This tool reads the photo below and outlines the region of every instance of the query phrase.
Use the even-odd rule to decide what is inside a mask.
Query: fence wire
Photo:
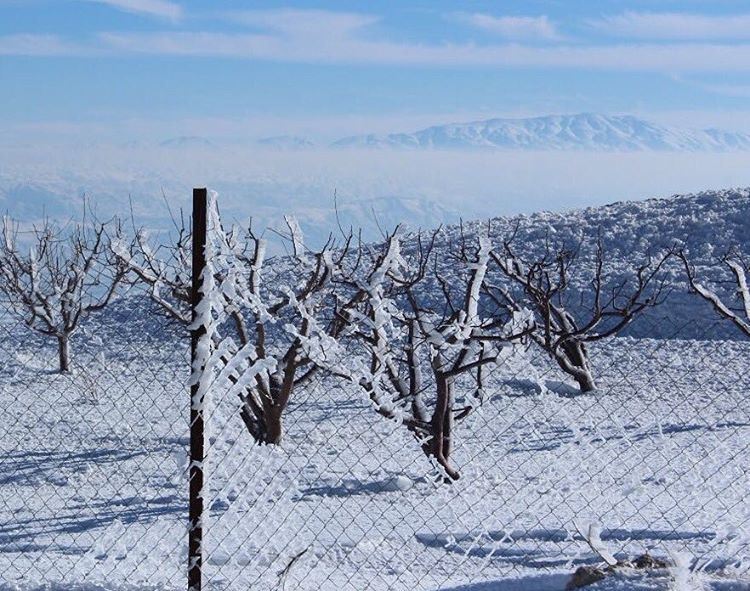
[[[614,338],[600,346],[592,357],[600,383],[595,395],[579,395],[541,353],[520,351],[487,379],[487,398],[479,410],[456,428],[453,459],[462,477],[448,486],[404,426],[376,415],[369,400],[331,377],[318,379],[293,399],[286,417],[287,435],[283,448],[253,446],[234,417],[238,409],[235,400],[215,399],[213,441],[208,467],[211,503],[207,531],[207,581],[218,588],[307,589],[473,589],[471,583],[520,584],[563,589],[578,566],[606,567],[601,553],[612,554],[616,561],[657,565],[674,564],[682,555],[693,570],[721,579],[747,581],[748,540],[747,467],[750,427],[745,390],[750,342]],[[661,572],[666,590],[674,573]]]
[[[750,340],[685,285],[676,262],[668,300],[632,321],[625,332],[589,344],[588,353],[597,388],[584,394],[544,349],[525,337],[506,345],[497,361],[484,367],[479,390],[473,372],[456,378],[450,462],[461,477],[450,479],[399,414],[383,416],[367,388],[322,367],[295,389],[283,414],[282,444],[258,444],[241,417],[242,403],[231,383],[214,387],[207,398],[203,542],[203,587],[212,590],[254,589],[479,591],[485,589],[563,589],[574,583],[650,584],[655,590],[693,579],[724,589],[746,589],[750,583],[749,414]],[[186,587],[187,556],[190,330],[155,301],[152,286],[125,282],[106,309],[86,317],[72,339],[72,368],[60,373],[56,341],[30,329],[6,295],[0,306],[0,589],[50,588],[173,589]],[[335,352],[340,367],[368,366],[369,356],[353,339]],[[429,343],[423,341],[421,395],[428,408],[436,404],[436,383],[430,377]],[[289,331],[268,335],[268,349],[287,347]],[[699,269],[710,277],[721,272],[719,265]],[[233,333],[229,322],[217,328],[224,335]]]

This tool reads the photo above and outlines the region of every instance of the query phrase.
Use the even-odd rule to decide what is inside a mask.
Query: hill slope
[[[728,301],[735,301],[731,281],[727,282],[726,269],[716,260],[731,248],[739,247],[746,255],[750,255],[750,188],[704,192],[636,202],[623,202],[560,213],[545,212],[473,222],[463,225],[468,236],[490,232],[492,242],[497,249],[514,235],[512,243],[516,254],[527,260],[535,260],[543,254],[547,242],[579,251],[579,257],[571,271],[572,290],[565,306],[574,313],[584,315],[580,295],[590,293],[595,264],[595,244],[600,236],[604,250],[604,272],[611,280],[610,286],[634,269],[649,256],[675,246],[686,249],[700,277]],[[688,292],[682,265],[675,259],[667,267],[669,294],[665,303],[648,311],[626,328],[623,335],[636,337],[713,339],[718,338],[741,339],[741,334],[729,323],[718,317],[703,300]],[[450,242],[458,239],[458,227],[447,227],[442,233],[439,248],[451,249]],[[455,272],[447,261],[441,275]]]

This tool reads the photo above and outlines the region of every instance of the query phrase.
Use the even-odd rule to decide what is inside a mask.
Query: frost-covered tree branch
[[[353,234],[344,235],[341,243],[337,245],[332,236],[320,250],[311,251],[305,246],[302,232],[295,218],[286,216],[289,234],[283,237],[291,243],[294,255],[274,260],[275,274],[272,281],[263,281],[263,242],[249,230],[245,237],[245,248],[237,252],[237,257],[244,265],[245,273],[237,276],[239,280],[233,291],[241,309],[248,313],[250,321],[241,329],[254,344],[258,358],[273,358],[276,369],[266,380],[258,379],[248,394],[247,404],[261,440],[271,443],[280,443],[283,432],[283,414],[294,392],[310,383],[322,371],[341,375],[336,362],[339,338],[353,326],[357,307],[365,298],[366,290],[352,281],[366,256],[361,242],[355,247]]]
[[[140,283],[148,288],[150,297],[171,318],[185,325],[189,324],[191,320],[190,302],[191,278],[191,256],[190,247],[192,235],[191,230],[183,222],[176,226],[176,234],[170,243],[153,245],[147,232],[143,229],[134,229],[132,238],[128,239],[123,231],[122,227],[118,227],[118,233],[111,243],[112,253],[118,260]]]
[[[266,443],[279,444],[283,437],[283,415],[295,390],[310,380],[319,368],[312,360],[306,347],[306,342],[321,330],[316,318],[328,294],[333,265],[330,242],[315,253],[305,253],[302,234],[297,223],[288,217],[295,254],[286,260],[289,269],[267,284],[264,279],[265,240],[259,237],[249,228],[235,254],[243,269],[235,275],[231,294],[228,298],[232,306],[232,315],[243,344],[253,346],[257,359],[273,360],[275,370],[265,375],[258,375],[245,394],[243,412],[246,422],[252,425],[252,433],[256,440]]]
[[[750,264],[744,260],[737,250],[732,250],[722,257],[721,261],[730,272],[736,287],[736,297],[739,302],[739,306],[733,306],[727,303],[715,292],[698,279],[696,272],[686,253],[682,250],[678,252],[678,256],[683,263],[691,289],[711,305],[718,314],[729,320],[741,331],[746,335],[750,337],[750,289],[747,276],[750,271]]]

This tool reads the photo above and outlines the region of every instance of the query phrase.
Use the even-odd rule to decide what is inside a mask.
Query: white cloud
[[[593,69],[613,71],[649,71],[676,74],[691,72],[750,72],[750,43],[686,42],[613,43],[592,45],[559,42],[542,44],[507,42],[480,44],[470,43],[421,43],[389,40],[365,29],[379,21],[378,17],[364,14],[313,10],[236,11],[227,16],[251,29],[243,33],[170,31],[140,32],[103,32],[74,41],[52,36],[16,35],[0,36],[0,53],[8,55],[66,55],[72,53],[94,55],[158,55],[222,57],[264,61],[315,64],[383,65],[413,67],[447,67]],[[137,0],[87,0],[114,2],[135,7]],[[156,0],[138,0],[140,8]]]
[[[232,12],[227,15],[233,21],[253,27],[259,27],[288,35],[301,36],[313,36],[338,37],[345,36],[380,20],[377,16],[358,13],[339,12],[319,10],[282,9],[280,10],[249,10]]]
[[[750,85],[741,83],[716,83],[687,78],[677,75],[671,76],[675,81],[707,92],[724,96],[743,98],[750,98]],[[734,124],[727,127],[734,127]]]
[[[116,52],[240,58],[281,62],[439,67],[447,66],[517,68],[582,68],[673,72],[726,70],[750,71],[750,45],[694,44],[687,45],[647,44],[574,45],[558,43],[541,46],[507,43],[479,45],[471,43],[436,44],[396,42],[361,34],[362,29],[379,21],[378,17],[367,14],[300,9],[239,11],[228,15],[236,21],[259,30],[247,33],[201,32],[103,33],[98,36],[105,48]],[[475,15],[484,26],[512,34],[557,35],[553,25],[544,17],[491,17]]]
[[[555,26],[546,16],[532,17],[525,17],[505,16],[499,17],[481,13],[459,13],[456,18],[460,21],[475,27],[511,40],[558,40],[562,38]]]
[[[622,14],[589,21],[591,25],[610,34],[625,37],[644,39],[683,40],[727,40],[750,39],[750,14],[718,16],[677,13],[654,13],[626,12]]]
[[[55,35],[29,34],[13,34],[11,35],[0,36],[0,55],[50,56],[69,55],[79,53],[81,49],[70,43]]]
[[[475,217],[610,203],[615,200],[639,198],[727,186],[746,186],[749,154],[663,153],[517,152],[495,153],[450,152],[373,152],[365,154],[355,151],[270,152],[253,148],[219,147],[210,150],[189,148],[171,153],[155,148],[128,149],[102,145],[75,147],[46,143],[0,145],[0,158],[3,163],[3,189],[33,178],[65,195],[76,195],[82,187],[95,196],[101,208],[108,202],[116,213],[128,212],[127,196],[130,192],[149,216],[158,210],[160,201],[152,198],[164,189],[167,196],[176,199],[189,198],[190,188],[203,181],[210,186],[224,185],[223,204],[233,207],[238,219],[268,211],[266,204],[288,212],[294,204],[308,212],[317,206],[331,207],[334,187],[342,199],[420,196]],[[247,194],[271,197],[249,204]]]
[[[98,36],[107,49],[119,52],[192,56],[228,57],[272,61],[305,63],[382,65],[431,67],[556,68],[674,72],[750,71],[750,44],[733,45],[702,43],[680,44],[624,44],[600,46],[558,45],[541,47],[515,44],[490,45],[460,44],[426,45],[366,40],[350,36],[317,37],[313,38],[293,35],[162,32],[158,33],[103,33]]]
[[[174,2],[167,0],[85,0],[91,2],[95,2],[108,5],[123,11],[134,13],[139,13],[172,20],[178,20],[182,17],[183,13],[181,6]]]

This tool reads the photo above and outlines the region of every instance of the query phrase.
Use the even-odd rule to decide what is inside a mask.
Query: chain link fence
[[[189,279],[177,262],[186,244],[181,235],[171,250],[125,248],[113,237],[109,248],[132,266],[107,306],[84,316],[72,336],[70,370],[60,373],[57,339],[31,329],[21,306],[4,293],[0,313],[0,589],[177,589],[187,585],[191,376],[190,333],[203,323],[207,348],[193,371],[192,381],[206,396],[192,399],[206,419],[200,579],[204,589],[292,589],[470,591],[567,588],[588,583],[599,589],[663,589],[698,584],[717,589],[748,589],[750,557],[749,455],[750,439],[750,339],[743,331],[742,285],[725,259],[697,257],[695,244],[671,249],[654,301],[611,336],[602,336],[613,321],[606,316],[585,346],[586,366],[596,387],[587,392],[532,333],[533,307],[527,288],[517,283],[521,315],[498,310],[510,300],[491,297],[489,286],[513,286],[499,266],[513,257],[506,252],[478,278],[483,249],[476,237],[486,231],[491,249],[501,251],[507,228],[470,227],[434,244],[438,264],[424,265],[426,286],[417,307],[409,307],[407,293],[375,272],[391,250],[352,244],[346,257],[319,256],[321,251],[259,262],[257,245],[216,224],[209,223],[208,269],[197,323],[189,325]],[[579,244],[560,305],[580,326],[589,324],[597,257],[596,235]],[[476,318],[503,316],[462,352],[454,331],[474,313]],[[442,356],[468,370],[452,373],[446,421],[437,426]],[[278,408],[286,371],[294,365],[293,386],[280,412],[281,435],[271,442],[269,409]],[[402,235],[397,258],[413,270],[421,255],[413,235]],[[299,295],[333,267],[348,269],[322,291]],[[607,275],[609,289],[643,258],[635,254]],[[691,286],[686,269],[731,313],[729,317]],[[300,246],[293,219],[284,241],[292,253]],[[246,290],[240,294],[232,270],[241,259]],[[85,287],[100,297],[104,280]],[[443,351],[434,331],[453,341]],[[158,280],[148,282],[148,270],[161,269]],[[261,324],[265,329],[262,353],[257,338]],[[243,339],[236,311],[249,331]],[[391,362],[401,385],[384,368]],[[274,391],[272,373],[279,373],[279,392]],[[560,258],[552,257],[550,270],[559,270]],[[263,408],[263,395],[277,403]],[[264,283],[253,284],[253,268]]]
[[[0,355],[0,428],[2,501],[0,505],[0,578],[6,585],[36,588],[47,581],[68,585],[87,581],[145,583],[167,580],[178,581],[183,574],[186,557],[184,539],[187,493],[185,472],[189,399],[184,386],[189,375],[189,341],[151,305],[143,290],[132,288],[104,312],[83,322],[73,338],[71,371],[59,372],[56,342],[29,329],[3,301]]]

